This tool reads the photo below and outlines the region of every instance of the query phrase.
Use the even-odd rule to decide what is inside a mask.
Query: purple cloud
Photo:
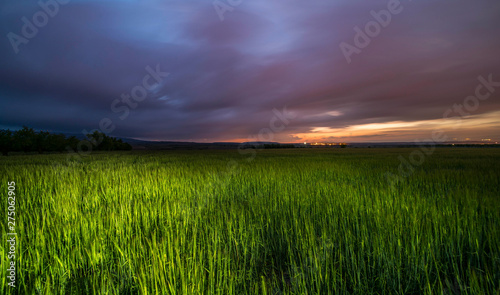
[[[403,9],[359,54],[353,54],[349,64],[339,46],[343,41],[353,45],[356,25],[361,28],[374,18],[369,12],[386,9],[389,1],[354,2],[350,1],[307,3],[300,1],[244,1],[220,20],[212,4],[204,1],[72,1],[59,7],[59,11],[25,44],[20,44],[16,53],[7,35],[13,33],[22,36],[23,16],[30,20],[41,8],[36,3],[7,0],[0,7],[1,40],[0,45],[0,126],[15,127],[24,125],[57,131],[76,132],[97,128],[101,118],[111,118],[117,127],[112,135],[148,139],[213,141],[243,139],[256,134],[270,123],[273,108],[281,109],[285,106],[298,115],[275,139],[282,141],[300,141],[305,137],[318,138],[313,131],[320,127],[337,131],[323,137],[350,139],[341,130],[374,123],[405,122],[425,122],[442,119],[445,111],[474,93],[478,83],[477,77],[492,75],[495,81],[500,81],[500,40],[497,36],[500,28],[500,2],[491,0],[472,1],[400,1]],[[123,120],[111,108],[111,103],[143,81],[146,66],[156,66],[171,74]],[[500,89],[485,100],[469,115],[489,119],[491,124],[467,126],[452,132],[458,136],[498,136],[493,113],[500,110]],[[352,132],[351,141],[362,141],[380,138],[388,141],[424,138],[428,132],[423,123],[414,128],[385,130],[375,133]]]

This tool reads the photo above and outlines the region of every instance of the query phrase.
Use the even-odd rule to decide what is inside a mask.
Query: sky
[[[500,140],[500,2],[496,0],[465,1],[461,0],[372,0],[368,1],[230,0],[203,1],[199,0],[102,0],[98,1],[60,0],[25,1],[5,0],[0,3],[0,128],[16,129],[24,125],[40,130],[73,133],[98,129],[111,136],[151,140],[211,142],[224,141],[335,142],[383,142],[427,140],[440,131],[448,140]]]

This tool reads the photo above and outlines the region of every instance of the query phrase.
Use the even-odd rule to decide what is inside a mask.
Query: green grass
[[[0,191],[6,196],[8,181],[16,181],[17,283],[16,292],[22,294],[500,294],[500,149],[439,149],[409,176],[391,187],[383,176],[386,171],[397,173],[398,155],[408,156],[413,149],[292,149],[260,151],[252,162],[235,151],[182,151],[94,153],[80,161],[65,162],[66,155],[21,155],[0,158]],[[6,274],[6,237],[1,245],[2,273]],[[6,275],[2,275],[0,294],[9,293]],[[7,217],[2,214],[1,231],[5,238]],[[1,203],[2,213],[7,211],[7,197]]]

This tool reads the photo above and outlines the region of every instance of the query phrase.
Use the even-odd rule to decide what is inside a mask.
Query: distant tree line
[[[264,144],[263,147],[265,149],[272,149],[289,148],[295,148],[295,145],[291,144]]]
[[[9,152],[36,152],[40,153],[47,152],[61,152],[65,151],[67,147],[76,150],[80,141],[74,136],[67,137],[62,134],[54,134],[44,131],[36,132],[34,129],[24,126],[21,130],[15,131],[0,129],[0,152],[4,155],[8,155]],[[119,150],[131,150],[132,148],[130,144],[124,142],[120,139],[110,137],[100,132],[96,131],[93,133],[87,135],[88,140],[97,143],[97,145],[94,150],[108,151]]]

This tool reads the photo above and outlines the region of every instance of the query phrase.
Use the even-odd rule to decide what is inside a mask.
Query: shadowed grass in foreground
[[[410,155],[411,149],[292,149],[261,151],[252,162],[234,151],[191,151],[95,153],[79,162],[65,162],[65,155],[15,156],[0,158],[1,192],[7,192],[7,181],[16,181],[17,293],[25,294],[324,294],[500,294],[500,149],[439,149],[409,176],[391,187],[383,176],[386,171],[396,173],[399,163],[397,155]],[[4,274],[0,293],[11,292]],[[1,272],[6,274],[6,260],[2,259]],[[6,233],[6,219],[1,224],[2,236]],[[1,254],[6,257],[6,243],[2,243]],[[6,198],[1,204],[1,212],[6,212]]]

